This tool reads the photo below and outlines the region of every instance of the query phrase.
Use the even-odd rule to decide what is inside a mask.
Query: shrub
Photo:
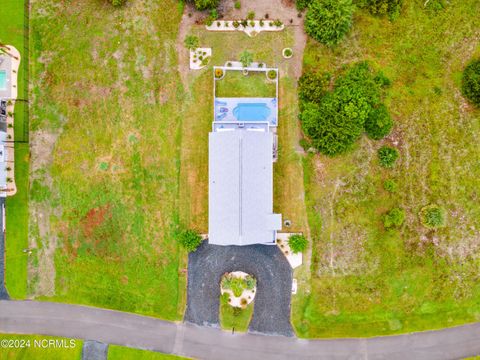
[[[419,214],[421,223],[427,228],[432,229],[440,228],[445,226],[446,219],[445,210],[437,205],[433,204],[422,208]]]
[[[267,74],[268,78],[272,80],[276,79],[277,77],[277,71],[275,70],[269,70]]]
[[[196,250],[200,245],[203,241],[201,237],[196,231],[192,230],[184,230],[178,234],[178,240],[181,246],[185,248],[188,252],[192,252]]]
[[[300,101],[304,103],[309,102],[320,103],[321,99],[324,97],[327,92],[328,87],[330,80],[330,75],[326,73],[310,72],[306,72],[302,74],[299,80],[299,90],[298,94]]]
[[[361,117],[356,115],[359,111],[354,104],[348,107],[344,106],[344,102],[339,94],[335,93],[328,93],[323,99],[320,105],[309,103],[305,105],[300,117],[302,128],[305,133],[312,141],[312,145],[321,152],[329,156],[332,156],[346,152],[359,137],[362,133],[364,124]]]
[[[236,297],[241,296],[244,290],[253,290],[256,285],[256,279],[249,275],[244,278],[236,277],[231,274],[226,273],[222,278],[221,283],[221,288],[231,290]]]
[[[288,48],[286,48],[283,52],[284,56],[286,57],[290,57],[294,54],[293,53],[292,49]]]
[[[380,70],[374,78],[374,81],[379,85],[382,87],[386,87],[390,85],[391,85],[391,80],[381,71]]]
[[[298,10],[303,10],[307,8],[312,1],[313,0],[296,0],[296,6]]]
[[[251,290],[253,290],[256,286],[256,279],[251,276],[246,276],[245,281],[245,285],[246,289]]]
[[[431,0],[427,2],[426,2],[424,6],[429,10],[433,10],[434,12],[443,10],[444,9],[448,6],[448,0]]]
[[[273,24],[277,27],[281,27],[283,25],[282,21],[278,20],[280,19],[275,19],[277,20],[274,20]]]
[[[289,246],[293,253],[297,253],[302,252],[306,249],[308,244],[308,240],[302,235],[295,234],[295,235],[290,236],[288,242]]]
[[[211,26],[213,23],[213,19],[210,18],[212,17],[208,17],[207,19],[206,17],[205,23],[207,26]]]
[[[210,61],[210,57],[205,57],[205,59],[204,57],[202,61],[201,59],[201,64],[202,66],[206,66],[209,62]]]
[[[232,67],[232,63],[231,62],[227,62],[227,65],[228,67]]]
[[[255,25],[255,22],[254,21],[250,21],[249,25],[252,27],[256,26]]]
[[[217,7],[219,1],[217,0],[194,0],[195,7],[199,10],[212,9]]]
[[[241,23],[244,28],[246,28],[248,25],[248,20],[242,20]]]
[[[478,107],[480,107],[480,59],[476,59],[472,61],[465,67],[462,78],[462,92],[465,97]]]
[[[398,158],[399,157],[399,153],[397,149],[392,147],[386,146],[382,146],[378,151],[378,156],[380,163],[381,166],[387,168],[392,168],[395,162]]]
[[[111,4],[116,7],[123,5],[125,2],[125,0],[110,0]]]
[[[213,20],[217,20],[218,18],[218,13],[217,8],[216,10],[215,8],[210,11],[210,16],[212,19]]]
[[[387,191],[391,193],[393,193],[397,192],[398,189],[398,185],[394,180],[390,179],[386,179],[383,184],[383,188]]]
[[[215,77],[217,78],[221,78],[223,75],[223,70],[219,68],[216,68],[215,71]]]
[[[234,22],[233,20],[233,26],[236,28],[238,28],[240,24],[236,19]]]
[[[247,15],[247,19],[249,20],[253,20],[255,17],[255,12],[253,11],[249,11]]]
[[[365,122],[365,130],[367,134],[371,139],[378,140],[383,138],[389,134],[391,130],[393,125],[393,121],[385,105],[382,104],[377,107],[371,110]]]
[[[235,0],[234,6],[236,10],[237,8],[237,10],[241,8],[241,2],[237,0],[236,2]]]
[[[320,42],[328,46],[333,46],[339,43],[351,27],[353,14],[355,8],[351,0],[315,0],[309,5],[305,21],[305,29],[308,35]]]
[[[259,24],[262,28],[264,26],[264,22],[263,19],[260,19]]]
[[[396,19],[399,16],[402,4],[402,0],[367,0],[366,5],[370,12],[375,15],[385,16],[386,14],[392,20]]]
[[[405,212],[404,210],[397,207],[398,208],[394,208],[384,215],[383,219],[383,223],[385,228],[396,227],[398,227],[402,225],[405,219]]]
[[[197,36],[191,35],[187,35],[184,40],[185,47],[188,49],[193,51],[199,47],[199,39]]]
[[[246,50],[244,50],[240,55],[240,62],[242,63],[243,67],[247,67],[250,66],[253,61],[253,54],[250,52]]]

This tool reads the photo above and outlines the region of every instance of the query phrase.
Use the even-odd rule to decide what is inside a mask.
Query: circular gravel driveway
[[[206,240],[195,252],[189,254],[188,275],[188,295],[185,321],[204,326],[219,327],[219,315],[220,279],[225,272],[242,271],[252,275],[257,279],[257,291],[254,303],[254,311],[248,332],[275,335],[294,336],[290,321],[290,306],[292,279],[292,271],[287,261],[277,246],[260,245],[238,246],[227,246],[209,245]]]

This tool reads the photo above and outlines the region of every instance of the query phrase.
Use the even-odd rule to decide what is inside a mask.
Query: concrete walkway
[[[0,333],[40,334],[94,340],[107,344],[115,344],[208,360],[225,359],[234,360],[238,359],[261,360],[280,359],[416,359],[456,359],[480,354],[480,323],[440,330],[396,336],[361,339],[303,340],[294,338],[246,334],[235,334],[208,327],[200,327],[193,325],[163,321],[158,319],[119,312],[68,304],[28,301],[0,301]]]

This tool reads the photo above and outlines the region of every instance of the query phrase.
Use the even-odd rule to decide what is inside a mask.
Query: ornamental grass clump
[[[307,248],[308,242],[308,241],[305,236],[297,234],[290,236],[288,242],[289,246],[293,253],[298,253],[302,252]]]
[[[435,204],[430,205],[426,206],[421,209],[419,214],[422,225],[429,229],[435,229],[440,228],[445,226],[446,222],[446,214],[445,210],[441,207]]]
[[[392,147],[386,146],[382,146],[378,151],[378,155],[379,161],[381,166],[387,168],[392,168],[394,165],[399,156],[399,153],[397,149]]]
[[[203,240],[202,238],[196,231],[192,230],[185,230],[181,232],[180,232],[177,237],[178,241],[182,247],[184,247],[188,252],[192,252],[194,251],[199,247]]]

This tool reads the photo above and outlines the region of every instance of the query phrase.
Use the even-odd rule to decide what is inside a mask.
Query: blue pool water
[[[267,118],[271,115],[271,110],[266,103],[239,103],[233,110],[233,115],[236,117],[237,121],[267,121]]]
[[[2,70],[0,70],[0,90],[5,90],[6,88],[6,82],[7,78],[6,77],[6,71]]]

